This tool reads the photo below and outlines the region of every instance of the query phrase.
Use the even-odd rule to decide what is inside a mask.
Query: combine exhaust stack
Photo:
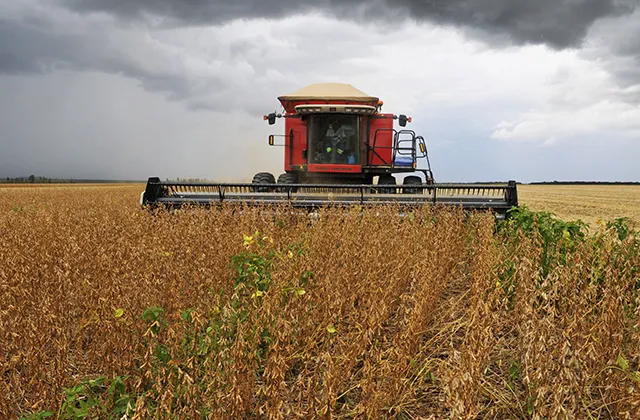
[[[211,206],[224,204],[263,205],[273,205],[287,203],[296,208],[313,209],[329,205],[350,205],[373,206],[390,204],[411,207],[427,205],[440,205],[460,207],[469,210],[493,211],[501,218],[505,217],[507,210],[518,205],[516,182],[511,180],[506,184],[414,184],[410,186],[310,184],[284,184],[226,183],[165,182],[155,177],[149,179],[146,188],[141,197],[141,205],[160,205],[172,208],[177,208],[186,205],[198,205]]]

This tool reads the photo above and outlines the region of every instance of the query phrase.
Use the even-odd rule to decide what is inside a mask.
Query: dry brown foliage
[[[251,207],[152,213],[137,207],[140,186],[86,188],[16,189],[0,191],[0,416],[11,418],[47,410],[63,417],[64,389],[100,376],[123,378],[133,418],[547,418],[640,418],[639,330],[640,238],[633,233],[621,240],[613,229],[582,240],[568,234],[551,247],[532,233],[496,233],[494,220],[487,214],[468,216],[461,211],[424,208],[407,217],[397,217],[398,210],[323,209],[315,218],[282,208],[275,212]],[[119,404],[103,389],[97,391],[103,412],[94,407],[88,417],[123,418],[109,413]],[[548,275],[540,275],[551,258]],[[164,310],[150,315],[153,306]]]

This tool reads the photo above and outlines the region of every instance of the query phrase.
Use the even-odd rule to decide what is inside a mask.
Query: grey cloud
[[[379,0],[375,1],[353,0],[306,0],[288,1],[238,0],[231,2],[200,0],[60,0],[68,7],[79,12],[107,12],[129,19],[144,18],[150,16],[160,17],[172,22],[188,25],[215,24],[239,18],[275,18],[313,11],[329,14],[342,19],[374,19],[381,22],[400,16],[458,26],[488,33],[506,35],[515,43],[547,44],[555,48],[562,48],[580,45],[589,29],[597,19],[629,13],[633,10],[629,0],[405,0]]]
[[[145,32],[152,33],[169,25],[181,26],[221,24],[238,18],[279,17],[313,11],[333,15],[339,18],[358,21],[375,19],[376,24],[365,29],[380,28],[374,35],[379,36],[390,29],[390,22],[398,22],[401,17],[431,21],[460,26],[491,43],[497,42],[495,36],[518,43],[542,43],[561,48],[579,44],[593,23],[600,18],[615,16],[630,10],[630,6],[611,0],[398,0],[376,0],[367,2],[362,0],[300,0],[295,2],[238,0],[233,2],[198,0],[56,0],[69,10],[81,13],[103,12],[118,17],[118,21],[104,20],[97,27],[85,26],[75,32],[56,24],[55,15],[27,14],[20,20],[0,19],[0,73],[41,73],[61,68],[100,71],[112,74],[120,74],[137,80],[145,89],[163,93],[172,100],[182,100],[192,109],[222,110],[234,104],[234,91],[244,84],[241,75],[235,74],[234,64],[245,59],[257,78],[264,77],[266,72],[283,64],[265,55],[268,51],[256,36],[211,46],[227,51],[226,72],[196,76],[177,63],[169,63],[167,57],[161,57],[162,65],[151,63],[143,57],[138,57],[129,45],[116,42],[110,37],[111,31],[132,30],[138,37]],[[348,60],[352,54],[347,46],[354,41],[354,48],[363,49],[362,37],[346,31],[330,57]],[[296,48],[296,59],[287,63],[292,69],[302,62],[317,62],[317,70],[324,65],[322,60],[303,48]],[[327,35],[326,28],[316,28],[305,36],[309,42],[326,43],[320,38]],[[620,77],[633,77],[634,67],[629,67]],[[258,112],[257,106],[242,105],[248,112]],[[627,49],[635,50],[635,44],[629,41]],[[285,89],[291,87],[283,82],[278,85]],[[308,71],[306,64],[299,70]],[[334,48],[325,44],[325,50]],[[139,53],[147,54],[143,47]]]
[[[613,0],[538,0],[534,1],[486,0],[445,2],[441,0],[440,3],[447,4],[434,13],[446,22],[482,29],[492,32],[509,34],[516,43],[535,43],[546,44],[556,48],[580,45],[590,26],[599,18],[620,14],[628,10],[616,5]],[[408,6],[416,16],[429,16],[432,8],[420,1],[407,1]]]
[[[605,19],[594,26],[589,35],[589,41],[583,50],[581,55],[590,60],[596,60],[604,63],[609,73],[613,75],[621,90],[619,97],[631,99],[635,103],[640,102],[640,8],[633,13],[616,19]]]
[[[98,28],[92,33],[73,34],[54,27],[37,17],[27,16],[20,20],[0,19],[0,74],[16,75],[23,74],[42,74],[57,70],[95,71],[124,76],[136,80],[147,90],[165,93],[172,100],[188,100],[198,94],[194,85],[181,71],[155,67],[131,56],[118,46],[111,43],[108,35]],[[212,77],[207,79],[205,89],[211,91],[223,86],[223,80]]]
[[[621,87],[620,91],[616,93],[618,97],[632,101],[630,102],[640,103],[640,49],[635,56],[625,57],[620,58],[616,57],[609,62],[609,71],[615,76],[616,80]]]
[[[37,28],[21,22],[0,19],[0,73],[16,74],[21,73],[41,73],[57,63],[66,61],[74,55],[70,52],[78,49],[79,39],[60,35],[54,36]]]

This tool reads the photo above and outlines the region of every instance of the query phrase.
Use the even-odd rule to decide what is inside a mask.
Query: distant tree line
[[[189,183],[208,182],[216,182],[211,180],[200,178],[181,178],[179,177],[174,180],[172,179],[166,178],[166,182],[180,182]]]
[[[640,185],[640,182],[636,181],[557,181],[553,181],[531,182],[528,184],[535,185]]]
[[[98,183],[140,183],[145,181],[135,180],[119,180],[97,179],[85,179],[63,178],[51,178],[40,176],[31,175],[27,177],[8,177],[0,178],[0,184],[73,184],[84,184],[89,183],[93,184]]]
[[[13,177],[0,178],[0,183],[8,183],[12,184],[19,183],[40,184],[63,183],[70,183],[74,181],[71,179],[66,179],[50,178],[42,176],[35,176],[33,174],[27,177],[19,177],[11,178]]]

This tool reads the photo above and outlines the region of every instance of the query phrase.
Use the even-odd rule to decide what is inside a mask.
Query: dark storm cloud
[[[517,43],[537,43],[546,44],[556,48],[562,48],[579,45],[594,22],[601,18],[629,12],[629,8],[616,5],[614,0],[494,0],[416,1],[404,0],[412,15],[463,26],[485,30],[489,32],[507,34]]]
[[[345,20],[375,22],[386,29],[407,19],[437,22],[462,27],[474,36],[484,37],[489,44],[506,39],[518,44],[539,43],[561,48],[579,45],[594,22],[631,11],[631,0],[381,0],[309,0],[287,1],[238,0],[225,2],[205,0],[56,0],[54,4],[64,5],[65,9],[80,13],[99,12],[118,17],[117,22],[107,20],[105,25],[79,27],[70,30],[55,20],[55,13],[25,14],[16,19],[0,18],[0,74],[45,73],[57,69],[99,71],[133,78],[148,90],[166,93],[170,99],[186,101],[191,108],[218,109],[225,92],[233,88],[229,81],[235,74],[207,74],[204,82],[195,80],[184,67],[165,63],[160,66],[146,62],[127,46],[113,42],[108,33],[115,28],[127,28],[141,34],[156,27],[222,24],[237,18],[278,17],[313,12],[326,13]],[[230,62],[247,61],[258,74],[270,66],[259,44],[239,39],[228,46]],[[620,53],[628,57],[629,66],[616,65],[616,77],[638,81],[635,60],[640,54],[639,42],[627,41]],[[215,92],[218,99],[196,97],[206,91]]]
[[[16,74],[27,73],[37,73],[44,72],[57,63],[69,61],[77,61],[75,52],[81,49],[82,39],[59,35],[53,36],[49,33],[32,26],[17,21],[13,21],[0,18],[0,73]]]
[[[595,24],[589,34],[588,41],[585,45],[584,56],[591,60],[603,62],[606,68],[615,79],[622,91],[618,93],[619,97],[629,99],[633,102],[640,102],[640,52],[640,8],[636,8],[634,13],[617,18],[605,19]]]
[[[628,85],[640,85],[640,11],[636,11],[634,15],[634,19],[629,19],[628,26],[628,30],[618,31],[617,40],[610,48],[611,53],[618,57],[617,64],[612,70],[618,79]],[[640,92],[635,92],[636,99],[640,96]]]
[[[555,48],[563,48],[580,45],[592,24],[601,18],[629,13],[633,10],[630,0],[378,0],[374,1],[352,0],[302,0],[290,1],[238,0],[225,2],[205,0],[60,0],[69,8],[82,12],[106,12],[130,19],[155,16],[184,24],[215,24],[238,18],[274,18],[313,11],[330,14],[338,18],[357,20],[364,18],[385,21],[400,16],[481,30],[491,34],[507,35],[515,43],[547,44]]]
[[[178,70],[173,71],[148,65],[127,55],[115,45],[110,44],[108,37],[97,28],[93,33],[72,34],[63,32],[34,17],[26,17],[19,20],[9,20],[0,18],[0,74],[16,75],[23,74],[41,74],[58,70],[95,71],[122,75],[138,81],[147,90],[166,93],[170,100],[189,100],[194,94],[195,86]],[[208,78],[206,88],[213,89],[222,86],[222,81],[215,78]],[[201,82],[199,89],[203,87]]]

